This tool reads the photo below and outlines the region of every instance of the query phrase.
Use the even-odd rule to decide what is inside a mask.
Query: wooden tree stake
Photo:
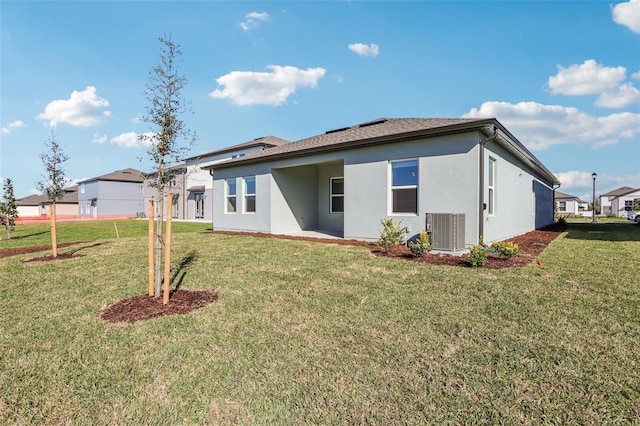
[[[154,241],[155,243],[154,234],[154,201],[149,199],[149,213],[148,236],[148,256],[149,290],[149,296],[152,297],[154,296]]]
[[[169,300],[170,269],[171,253],[171,228],[172,206],[172,202],[173,194],[169,193],[167,196],[167,204],[166,227],[165,250],[164,273],[164,280],[163,303],[164,305],[168,304]]]
[[[51,203],[50,206],[50,218],[51,232],[52,250],[52,254],[55,259],[57,256],[57,243],[56,224],[55,207],[55,203]]]

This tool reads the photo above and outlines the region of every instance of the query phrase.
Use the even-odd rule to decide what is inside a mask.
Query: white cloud
[[[268,21],[270,18],[269,14],[265,12],[250,12],[244,17],[247,19],[239,24],[243,30],[248,31],[257,27],[260,21]]]
[[[631,76],[632,79],[635,79],[640,80],[640,71],[633,73]]]
[[[102,123],[103,119],[110,116],[111,112],[103,109],[109,106],[108,100],[102,98],[96,94],[96,88],[92,86],[87,86],[86,90],[79,92],[74,90],[71,94],[69,99],[54,100],[45,107],[45,111],[36,117],[41,120],[49,120],[49,126],[54,127],[60,123],[66,123],[72,126],[83,127],[90,127],[98,125]]]
[[[631,0],[625,3],[620,3],[612,7],[612,19],[618,24],[628,27],[632,32],[640,34],[640,0]]]
[[[1,128],[1,133],[4,134],[8,134],[19,128],[26,127],[26,126],[23,121],[19,120],[15,120],[7,125],[7,126]]]
[[[626,71],[625,67],[606,67],[599,64],[594,59],[590,59],[579,65],[572,65],[567,68],[558,65],[558,73],[554,76],[549,77],[548,82],[552,94],[579,95],[599,94],[603,92],[612,91],[625,79]]]
[[[106,135],[102,135],[98,132],[95,132],[93,136],[91,142],[91,143],[96,144],[102,144],[108,141],[106,140],[108,139]]]
[[[297,87],[317,87],[318,80],[324,77],[326,70],[322,68],[311,68],[304,70],[291,66],[284,66],[273,65],[266,67],[272,72],[233,71],[216,79],[216,83],[224,89],[217,89],[210,93],[211,98],[230,99],[233,104],[241,106],[254,105],[270,105],[277,106],[286,102],[288,97],[297,91]]]
[[[143,134],[144,138],[140,139],[139,135],[134,132],[126,132],[128,133],[123,133],[111,139],[110,143],[126,148],[136,148],[151,147],[153,138],[153,133],[147,133]]]
[[[360,56],[370,56],[374,57],[378,56],[379,52],[379,46],[373,43],[368,45],[360,43],[356,43],[348,45],[348,49]]]
[[[594,147],[601,147],[605,144],[611,145],[617,143],[621,139],[629,139],[640,135],[640,114],[625,112],[599,117],[594,117],[575,108],[556,105],[546,105],[533,102],[523,102],[515,104],[504,102],[484,102],[480,108],[473,108],[463,116],[470,118],[486,118],[495,117],[508,128],[512,131],[515,136],[531,150],[542,150],[554,145],[567,144],[582,144]]]
[[[622,108],[635,103],[640,103],[640,90],[634,87],[632,83],[626,83],[613,90],[602,93],[594,103],[596,106],[612,108]]]

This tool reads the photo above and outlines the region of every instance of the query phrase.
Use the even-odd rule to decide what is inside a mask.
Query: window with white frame
[[[410,214],[418,214],[417,202],[418,196],[418,159],[409,159],[411,160],[390,161],[391,177],[391,213]]]
[[[256,213],[256,188],[255,175],[250,177],[244,177],[244,213]]]
[[[566,212],[566,201],[559,201],[558,204],[558,212]]]
[[[330,179],[330,213],[344,213],[344,177],[335,177]]]
[[[496,177],[496,159],[489,157],[488,168],[488,215],[495,215],[495,199]]]
[[[624,209],[626,211],[631,211],[633,206],[633,201],[631,200],[625,200],[624,203],[625,204]]]
[[[226,187],[225,194],[226,201],[225,206],[225,213],[236,213],[236,179],[234,178],[232,179],[226,179],[225,182],[226,182],[225,187]]]
[[[176,219],[179,218],[179,198],[178,194],[174,194],[172,198],[172,218]]]

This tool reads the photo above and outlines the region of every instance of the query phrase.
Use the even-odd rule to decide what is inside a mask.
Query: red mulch
[[[44,245],[42,246],[21,247],[11,248],[4,248],[0,249],[0,258],[10,257],[13,256],[23,254],[33,253],[42,251],[51,250],[51,245]],[[63,248],[78,244],[81,242],[75,242],[77,243],[72,243],[58,244],[57,248]],[[45,260],[44,258],[41,259]]]
[[[169,303],[164,305],[161,297],[157,298],[146,295],[142,295],[117,301],[100,312],[99,317],[103,320],[110,322],[122,322],[133,323],[161,316],[185,314],[214,302],[218,299],[218,292],[190,290],[175,290],[170,296]]]
[[[428,253],[421,257],[414,257],[407,246],[397,246],[385,252],[380,249],[377,243],[355,240],[333,239],[318,239],[318,238],[257,233],[224,231],[209,231],[209,233],[236,235],[244,235],[268,238],[274,238],[320,242],[332,244],[363,246],[369,248],[372,254],[377,256],[395,258],[410,261],[441,265],[467,267],[473,267],[467,260],[467,254],[436,254]],[[553,240],[567,228],[559,225],[552,225],[540,230],[536,230],[507,240],[518,244],[520,251],[519,255],[506,259],[495,253],[488,253],[484,268],[493,269],[498,269],[524,266],[532,262],[544,249]]]

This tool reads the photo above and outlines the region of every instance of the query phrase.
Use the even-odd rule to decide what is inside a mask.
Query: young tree
[[[0,225],[4,227],[6,231],[7,237],[9,240],[11,237],[11,233],[15,228],[15,220],[18,216],[16,201],[14,195],[13,185],[11,179],[7,178],[4,183],[3,188],[4,193],[2,202],[0,202]]]
[[[54,132],[52,131],[50,137],[45,143],[45,148],[40,157],[43,165],[46,170],[46,174],[42,176],[42,180],[37,183],[38,189],[46,195],[51,202],[50,207],[52,250],[53,257],[57,257],[56,219],[55,212],[56,202],[62,198],[64,194],[64,187],[66,183],[65,171],[62,166],[69,158],[63,151],[56,139]]]
[[[158,220],[156,224],[156,231],[154,259],[154,283],[155,297],[160,297],[162,285],[163,255],[163,224],[164,200],[170,185],[174,178],[173,164],[180,162],[195,143],[196,137],[184,124],[180,116],[185,113],[191,113],[192,110],[181,94],[187,82],[186,77],[178,72],[179,59],[182,54],[180,46],[173,43],[170,38],[159,38],[162,45],[160,59],[160,63],[149,72],[149,80],[144,94],[149,104],[146,109],[146,115],[142,115],[142,120],[149,124],[150,132],[139,136],[140,140],[150,146],[148,153],[154,164],[154,171],[150,175],[149,186],[156,189],[158,194],[157,205]]]

